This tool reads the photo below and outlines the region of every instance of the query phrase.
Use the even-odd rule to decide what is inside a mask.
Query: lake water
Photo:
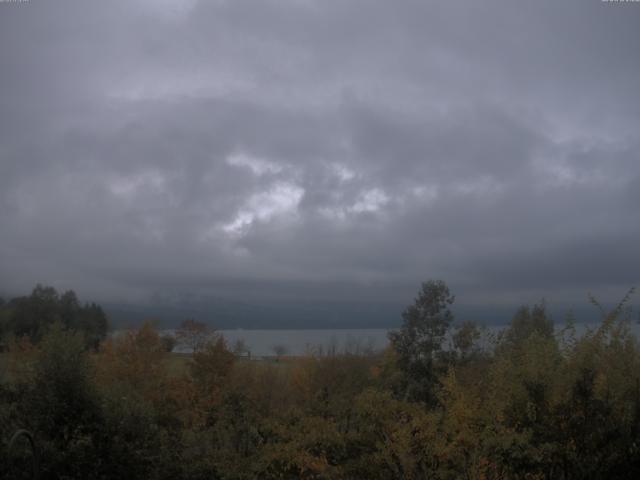
[[[254,357],[275,356],[278,349],[285,355],[303,355],[307,353],[323,351],[362,353],[373,350],[378,351],[384,349],[388,343],[388,333],[391,329],[356,329],[260,330],[231,329],[216,331],[224,336],[229,348],[233,349],[235,342],[242,340]],[[496,336],[505,326],[492,325],[486,327],[480,341],[481,346],[490,349],[491,338]],[[596,328],[598,324],[576,324],[576,332],[579,337],[589,328]],[[636,322],[629,326],[636,335],[640,337],[640,327]],[[173,334],[174,330],[164,330],[163,334]],[[556,324],[557,331],[563,328],[564,324]],[[175,351],[181,351],[178,347]]]

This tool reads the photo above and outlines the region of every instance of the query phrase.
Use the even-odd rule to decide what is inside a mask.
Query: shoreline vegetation
[[[194,319],[185,320],[172,336],[161,335],[149,322],[137,329],[108,336],[108,320],[97,304],[81,304],[72,291],[60,294],[50,287],[37,286],[30,296],[0,302],[0,478],[28,478],[32,455],[26,445],[8,452],[8,438],[19,428],[33,433],[40,461],[40,478],[131,479],[563,479],[640,478],[640,344],[633,333],[629,301],[633,288],[612,311],[605,311],[593,297],[591,301],[601,315],[601,323],[578,334],[575,318],[568,317],[564,325],[555,327],[543,304],[520,307],[502,332],[489,334],[471,322],[455,321],[450,308],[456,299],[443,281],[429,280],[421,285],[414,302],[402,312],[402,327],[389,333],[389,345],[383,350],[320,347],[303,355],[292,355],[283,344],[273,344],[272,356],[255,362],[242,341],[229,345],[224,337]],[[178,353],[180,347],[194,353]]]

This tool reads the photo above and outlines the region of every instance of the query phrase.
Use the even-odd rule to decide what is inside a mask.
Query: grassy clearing
[[[266,369],[273,368],[280,370],[288,370],[300,360],[299,357],[285,356],[287,357],[263,357],[250,359],[246,357],[236,357],[236,365],[254,365],[258,368]],[[173,377],[182,375],[188,373],[189,369],[189,363],[192,355],[189,353],[174,353],[168,355],[166,361],[166,366],[168,374]]]
[[[179,376],[188,372],[188,365],[191,358],[191,354],[179,353],[172,353],[167,356],[166,363],[167,372],[171,376]]]

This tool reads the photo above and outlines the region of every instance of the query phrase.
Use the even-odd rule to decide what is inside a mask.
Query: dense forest
[[[9,437],[20,428],[33,434],[39,459],[40,478],[57,479],[563,479],[640,478],[640,346],[631,331],[627,297],[609,313],[592,300],[602,314],[602,323],[578,336],[575,320],[569,315],[562,325],[555,327],[543,304],[517,309],[510,324],[499,335],[492,335],[475,324],[454,319],[450,307],[455,299],[443,281],[430,281],[423,283],[414,302],[402,314],[402,327],[389,335],[389,346],[384,352],[318,349],[303,357],[281,357],[256,361],[237,354],[222,337],[196,321],[184,322],[175,341],[189,344],[193,355],[172,353],[172,342],[146,323],[139,329],[108,337],[106,316],[96,304],[81,305],[72,291],[60,295],[50,287],[37,286],[31,295],[0,303],[3,352],[0,356],[0,476],[29,479],[32,455],[25,442],[9,450]]]

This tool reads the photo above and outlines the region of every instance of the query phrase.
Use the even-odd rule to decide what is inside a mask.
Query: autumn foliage
[[[79,333],[57,322],[35,343],[27,337],[12,340],[3,356],[0,389],[0,425],[27,428],[35,433],[41,450],[43,478],[128,479],[567,479],[640,478],[640,348],[622,304],[580,335],[574,319],[555,327],[543,304],[517,310],[510,325],[496,336],[469,322],[455,323],[448,308],[454,299],[442,281],[425,284],[385,352],[330,350],[284,361],[250,360],[233,355],[223,337],[209,330],[204,338],[198,325],[188,324],[181,341],[193,341],[193,354],[169,353],[160,334],[150,325],[108,337],[97,351],[89,347]],[[1,473],[11,475],[11,459],[0,456]],[[6,431],[2,431],[1,455],[6,455]]]

